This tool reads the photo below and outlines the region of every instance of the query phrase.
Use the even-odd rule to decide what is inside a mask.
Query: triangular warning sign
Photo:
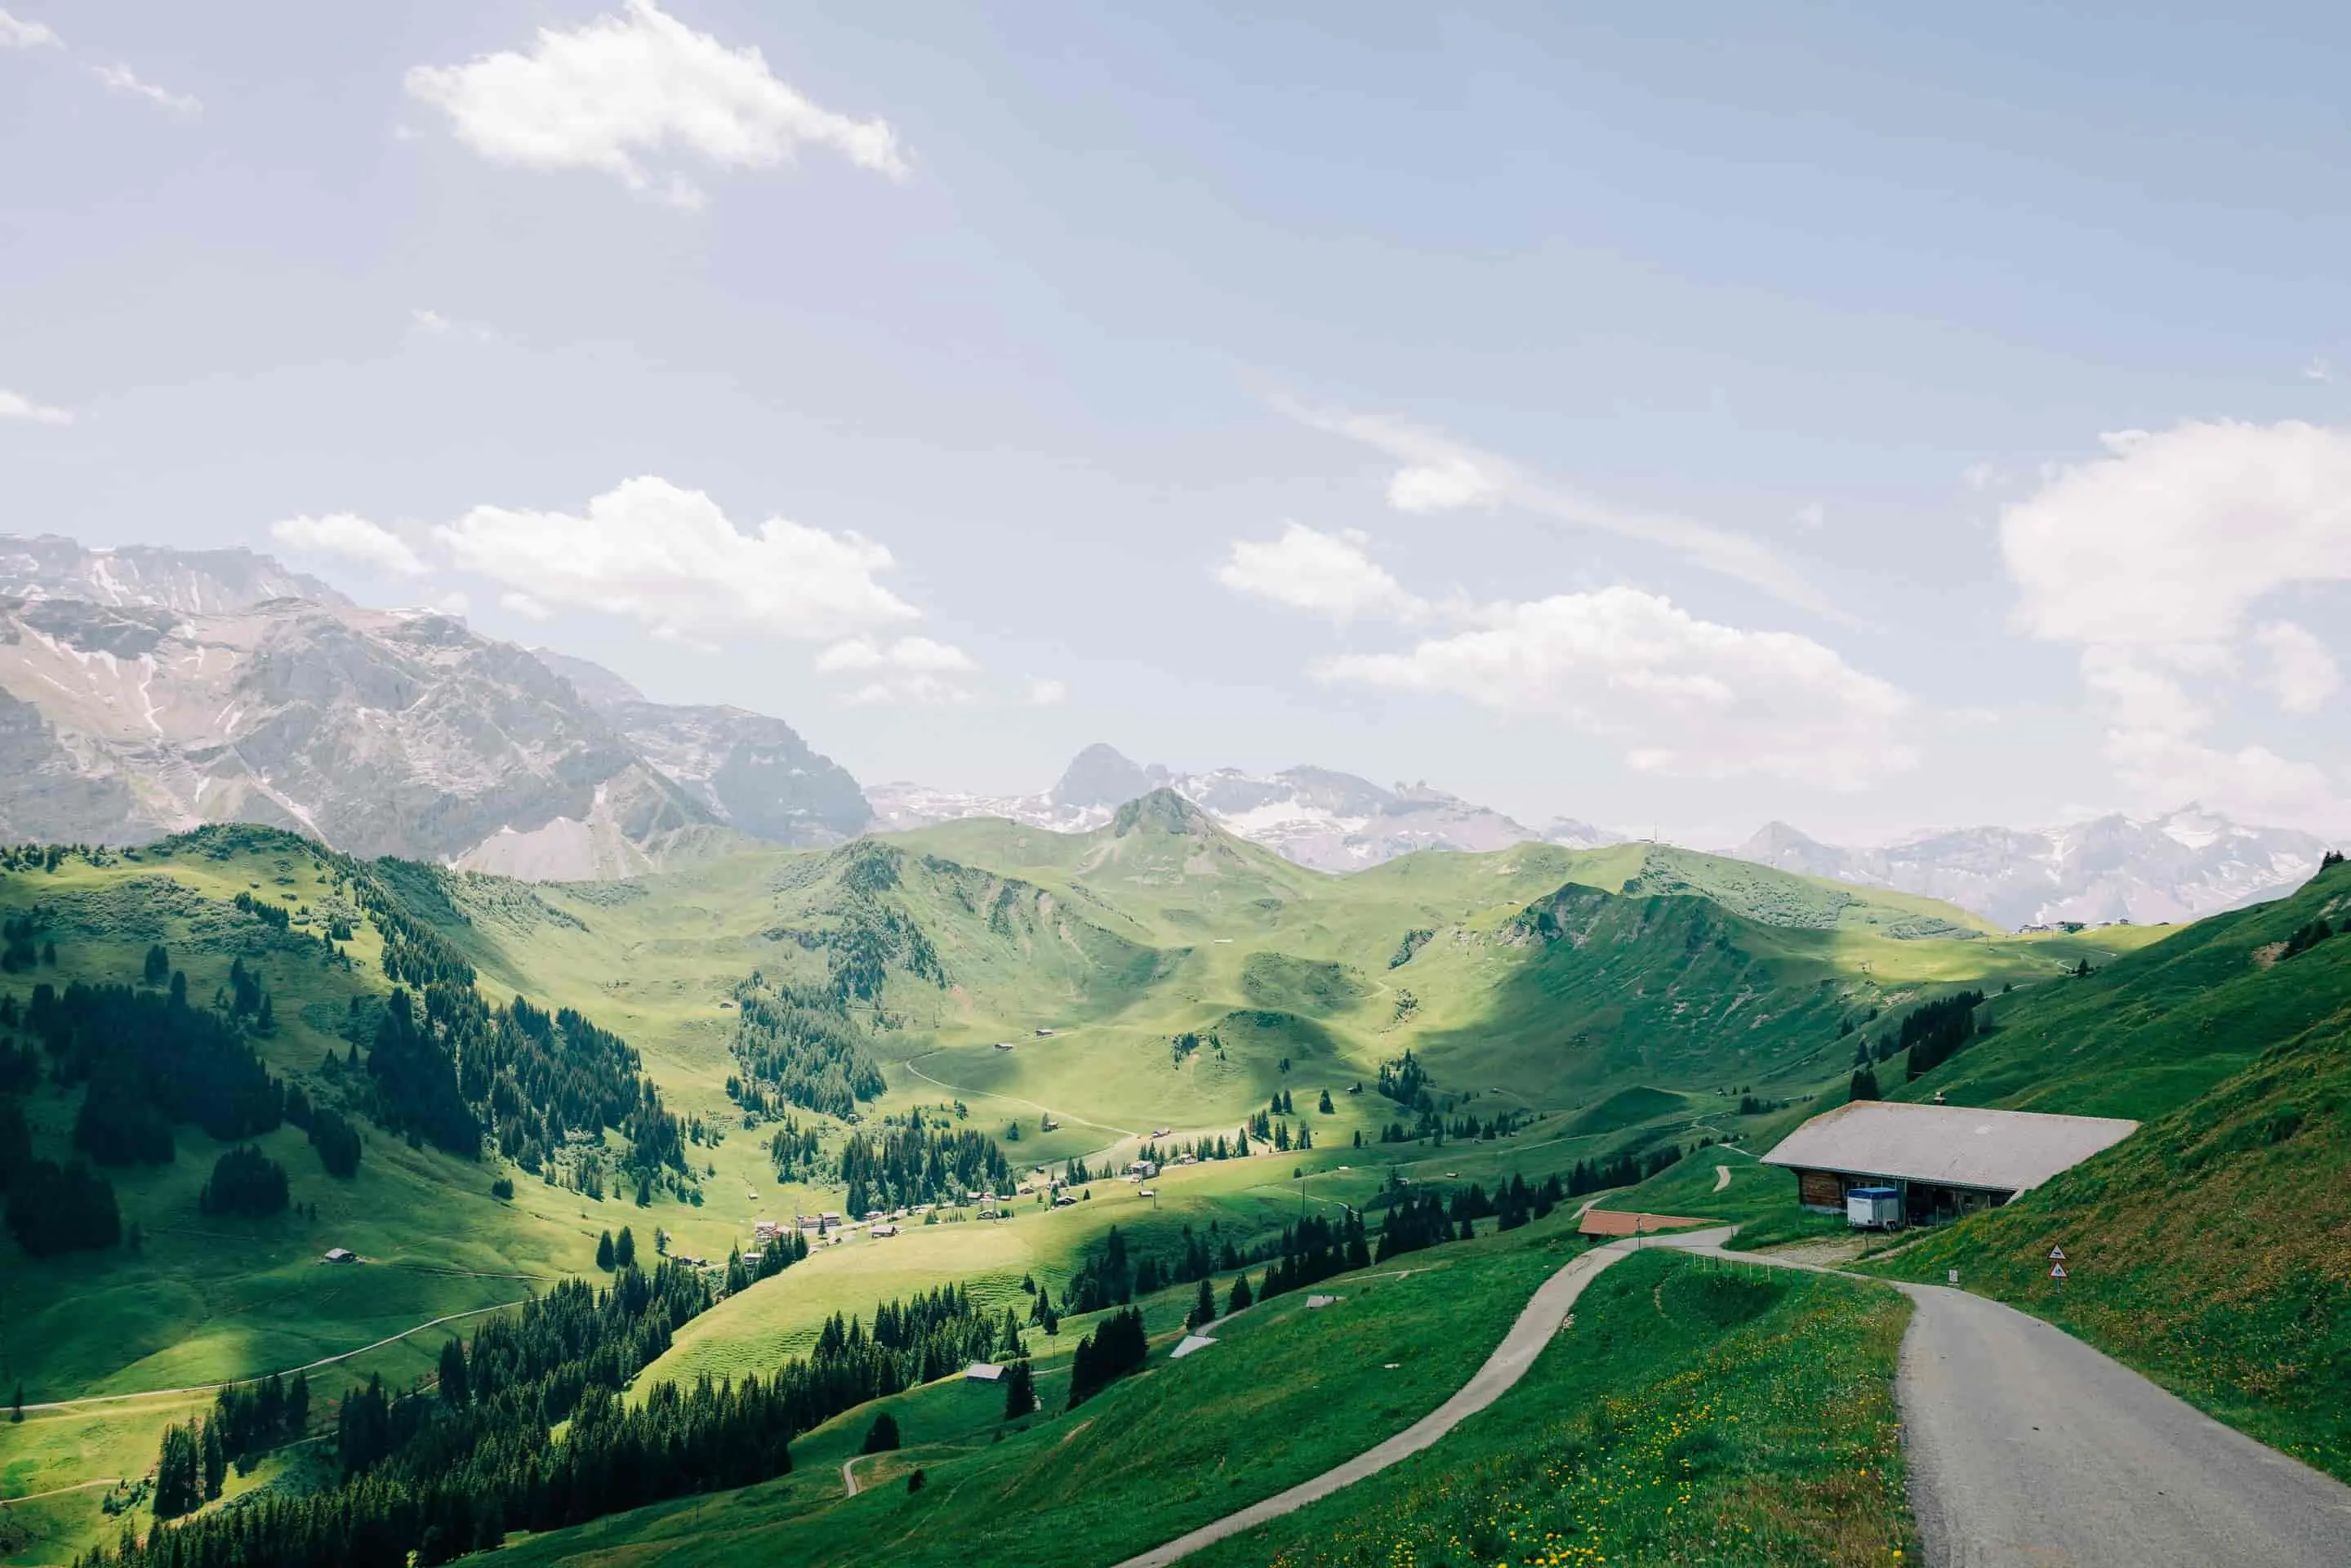
[[[2053,1264],[2050,1272],[2050,1277],[2061,1281],[2068,1277],[2066,1271],[2062,1263]]]
[[[2066,1256],[2061,1247],[2053,1247],[2048,1258],[2053,1261],[2061,1262],[2064,1260]]]

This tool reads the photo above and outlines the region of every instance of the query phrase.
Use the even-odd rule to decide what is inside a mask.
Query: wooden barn
[[[1847,1195],[1855,1188],[1892,1187],[1900,1196],[1900,1223],[1935,1224],[2003,1203],[2128,1136],[2139,1124],[2134,1121],[1879,1101],[1858,1101],[1813,1117],[1780,1143],[1761,1163],[1794,1171],[1799,1204],[1811,1210],[1848,1213]]]

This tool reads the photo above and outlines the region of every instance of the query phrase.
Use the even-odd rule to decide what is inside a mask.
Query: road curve
[[[20,1407],[26,1412],[72,1410],[84,1406],[213,1392],[224,1387],[259,1384],[273,1376],[290,1376],[344,1362],[392,1344],[439,1325],[524,1305],[527,1298],[438,1317],[354,1350],[331,1355],[298,1366],[243,1378],[218,1380],[202,1385],[68,1398],[64,1400],[25,1404]]]
[[[1917,1308],[1902,1343],[1897,1387],[1911,1495],[1929,1568],[2209,1568],[2220,1564],[2260,1564],[2263,1568],[2341,1568],[2351,1560],[2351,1488],[2229,1428],[2062,1330],[2012,1308],[1955,1289],[1901,1284]],[[1755,1263],[1808,1267],[1759,1254],[1719,1252],[1725,1230],[1660,1239],[1665,1244]]]
[[[1573,1304],[1593,1278],[1626,1254],[1626,1245],[1620,1241],[1583,1253],[1541,1284],[1500,1343],[1466,1385],[1435,1411],[1383,1443],[1319,1476],[1116,1564],[1114,1568],[1163,1568],[1210,1544],[1317,1501],[1435,1444],[1461,1421],[1490,1405],[1522,1377],[1564,1322]]]

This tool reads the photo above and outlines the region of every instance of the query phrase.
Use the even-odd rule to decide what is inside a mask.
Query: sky
[[[2204,804],[2252,821],[2350,831],[2351,255],[2351,12],[2241,5],[1879,7],[1290,5],[754,5],[733,0],[475,0],[384,6],[8,0],[0,14],[0,531],[270,552],[369,603],[457,609],[483,633],[597,659],[662,701],[730,703],[783,716],[860,778],[997,792],[1043,788],[1090,741],[1186,769],[1311,765],[1447,789],[1539,825],[1558,815],[1709,845],[1780,818],[1831,841]]]

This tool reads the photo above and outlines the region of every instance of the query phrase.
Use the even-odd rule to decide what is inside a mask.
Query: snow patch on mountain
[[[893,831],[968,817],[999,817],[1054,831],[1086,832],[1108,823],[1117,806],[1159,788],[1171,789],[1237,836],[1270,847],[1296,863],[1332,873],[1355,872],[1419,850],[1490,851],[1535,841],[1582,848],[1621,841],[1621,836],[1562,818],[1542,831],[1421,783],[1385,789],[1358,777],[1315,767],[1298,767],[1266,776],[1229,768],[1192,775],[1135,763],[1099,743],[1081,751],[1051,790],[1019,795],[975,795],[902,782],[868,788],[877,829]]]
[[[1823,843],[1782,822],[1769,823],[1726,854],[1787,871],[1937,897],[2018,929],[2063,922],[2159,924],[2190,919],[2283,895],[2313,875],[2327,845],[2296,830],[2244,826],[2193,803],[2150,820],[2115,815],[2036,831],[1988,826],[1918,834],[1880,848],[1848,848]]]

